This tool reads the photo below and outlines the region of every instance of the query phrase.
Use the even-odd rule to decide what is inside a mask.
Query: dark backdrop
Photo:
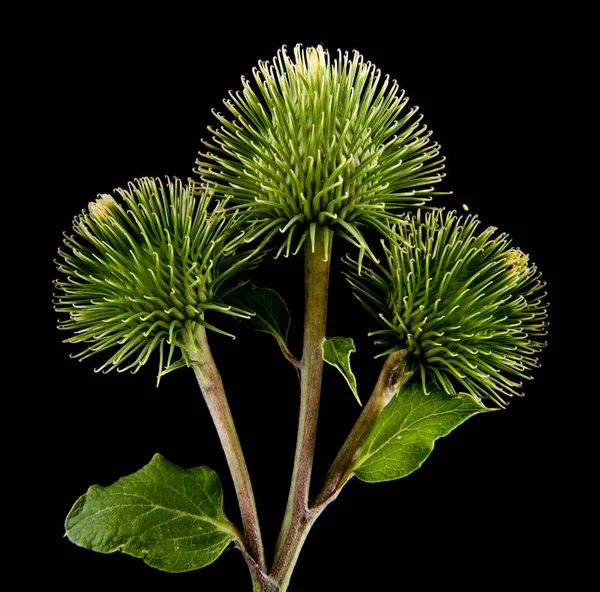
[[[63,343],[51,304],[55,253],[74,216],[97,196],[140,176],[190,176],[214,109],[260,59],[270,59],[281,46],[323,44],[330,49],[357,50],[400,83],[422,112],[447,158],[444,188],[455,193],[436,202],[457,209],[464,203],[487,225],[498,226],[539,265],[548,284],[551,327],[548,346],[523,399],[514,400],[506,411],[474,418],[439,443],[421,470],[400,481],[373,486],[353,480],[317,522],[300,557],[291,590],[396,590],[418,585],[426,591],[450,584],[473,590],[499,583],[548,583],[569,572],[568,514],[564,509],[564,482],[561,478],[562,447],[555,434],[563,388],[561,337],[564,321],[562,287],[563,249],[555,238],[565,215],[560,208],[559,165],[555,159],[557,92],[563,72],[556,69],[557,46],[551,23],[538,15],[469,14],[404,16],[401,8],[357,13],[351,26],[333,24],[292,27],[293,15],[243,17],[225,13],[209,18],[195,11],[168,18],[159,12],[84,16],[52,13],[21,72],[30,116],[25,127],[30,178],[41,203],[36,259],[39,273],[36,331],[43,343],[42,368],[28,374],[42,398],[36,405],[36,455],[27,459],[44,471],[35,488],[51,500],[43,516],[36,517],[52,561],[48,577],[70,591],[98,583],[117,590],[134,583],[174,590],[249,590],[248,572],[238,551],[229,550],[211,566],[192,574],[168,575],[145,566],[141,561],[118,554],[105,556],[81,549],[63,538],[63,520],[74,501],[93,483],[107,485],[145,465],[156,451],[181,466],[209,465],[222,477],[227,515],[237,521],[235,498],[219,444],[191,371],[183,369],[167,376],[156,389],[154,361],[137,374],[94,374],[95,360],[79,363],[68,357],[77,350]],[[212,340],[254,482],[267,548],[272,548],[286,500],[296,429],[298,381],[269,336],[242,332],[235,341],[217,335]],[[351,358],[365,399],[379,371],[367,333],[374,326],[349,294],[334,263],[329,335],[353,336],[359,349]],[[336,371],[327,367],[314,471],[316,481],[322,477],[360,409]],[[298,348],[301,316],[301,258],[265,262],[256,281],[281,291],[293,311],[292,341]],[[334,246],[336,259],[348,249],[339,239]]]

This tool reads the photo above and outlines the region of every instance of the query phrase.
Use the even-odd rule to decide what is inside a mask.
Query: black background
[[[356,49],[399,83],[420,109],[447,159],[443,189],[455,192],[436,201],[455,209],[464,203],[487,225],[499,226],[539,266],[548,285],[551,327],[548,344],[524,398],[514,400],[506,411],[473,418],[439,443],[421,470],[400,481],[373,486],[353,480],[317,522],[300,557],[290,590],[394,590],[417,585],[426,591],[451,584],[474,590],[502,583],[541,584],[575,579],[572,549],[573,493],[578,487],[559,428],[564,418],[559,403],[564,394],[564,247],[555,239],[568,214],[558,204],[562,196],[556,117],[568,72],[554,15],[487,13],[406,16],[398,6],[389,13],[372,8],[342,23],[305,21],[290,14],[243,15],[224,6],[221,14],[148,12],[80,15],[51,13],[38,16],[39,35],[32,35],[16,80],[23,91],[16,117],[30,189],[39,197],[36,211],[36,355],[24,378],[37,396],[25,399],[30,417],[25,466],[35,468],[34,499],[44,496],[46,511],[28,513],[42,555],[50,560],[46,578],[70,591],[97,583],[118,590],[133,583],[173,590],[249,590],[247,569],[238,551],[228,550],[211,566],[190,574],[168,575],[120,553],[106,556],[81,549],[64,539],[63,521],[72,504],[92,483],[109,484],[145,465],[156,451],[182,466],[208,465],[219,473],[225,489],[225,513],[237,522],[235,497],[218,441],[191,371],[179,370],[155,385],[156,360],[137,374],[94,374],[98,359],[79,363],[68,357],[77,350],[63,343],[51,302],[55,253],[72,219],[90,201],[139,176],[190,176],[214,109],[259,60],[271,59],[281,46],[325,44],[331,51]],[[298,403],[296,376],[269,336],[239,331],[238,339],[211,338],[253,478],[267,549],[272,549],[285,504],[293,454]],[[328,334],[354,337],[358,350],[351,359],[363,398],[368,396],[380,368],[366,333],[374,327],[344,286],[337,261],[348,246],[336,241]],[[319,482],[360,410],[335,370],[326,367],[314,475]],[[291,344],[299,352],[302,310],[301,258],[265,262],[256,281],[279,290],[292,310]]]

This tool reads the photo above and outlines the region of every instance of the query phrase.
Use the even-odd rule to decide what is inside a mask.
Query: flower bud
[[[110,195],[103,195],[89,205],[89,210],[76,217],[73,226],[74,234],[65,237],[57,266],[62,275],[56,282],[55,310],[68,315],[58,327],[75,333],[66,342],[87,344],[88,348],[74,356],[83,359],[100,352],[113,351],[112,355],[97,370],[106,371],[113,369],[137,371],[157,348],[160,352],[159,375],[186,362],[184,350],[182,360],[172,365],[174,351],[186,338],[191,341],[198,324],[220,331],[206,321],[205,314],[208,309],[232,315],[246,316],[246,312],[220,303],[229,281],[240,272],[257,264],[256,254],[242,248],[235,252],[243,233],[235,216],[227,215],[222,203],[212,202],[210,192],[175,179],[164,183],[158,179],[137,179],[125,189],[117,189],[119,200]],[[169,347],[166,362],[162,359],[165,343]]]
[[[407,370],[420,377],[425,393],[434,385],[452,395],[463,389],[477,399],[484,397],[504,406],[507,397],[520,394],[521,380],[530,378],[528,370],[537,366],[536,354],[545,345],[547,306],[540,274],[526,254],[511,246],[507,234],[496,235],[493,227],[477,232],[479,222],[475,216],[459,217],[455,214],[436,210],[407,215],[403,224],[393,226],[396,239],[384,243],[385,261],[378,266],[367,265],[360,269],[357,261],[347,258],[350,270],[347,276],[359,300],[385,327],[373,333],[386,348],[386,353],[407,348]]]
[[[417,115],[417,107],[407,108],[408,100],[396,82],[392,81],[358,53],[338,53],[334,59],[322,46],[305,48],[296,45],[292,58],[283,47],[271,63],[261,62],[254,70],[254,84],[243,78],[243,88],[224,101],[228,114],[214,113],[220,126],[210,130],[213,139],[206,142],[208,149],[197,161],[197,172],[221,194],[232,196],[234,202],[249,218],[253,226],[248,239],[264,234],[270,238],[280,232],[285,236],[278,253],[296,252],[307,238],[313,239],[317,225],[343,236],[365,251],[370,251],[361,230],[362,224],[384,230],[385,220],[394,219],[399,210],[421,204],[430,199],[433,184],[441,180],[443,166],[438,144],[430,142],[430,132]]]

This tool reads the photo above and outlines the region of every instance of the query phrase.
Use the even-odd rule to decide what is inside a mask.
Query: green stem
[[[407,350],[400,350],[389,354],[380,372],[377,382],[369,399],[327,474],[323,488],[316,499],[313,508],[322,510],[329,503],[336,498],[342,488],[351,476],[353,463],[372,423],[398,391],[404,371]]]
[[[309,512],[309,493],[315,445],[323,366],[322,343],[326,335],[326,324],[331,252],[331,242],[328,229],[317,227],[313,246],[307,241],[304,248],[304,276],[305,288],[304,337],[302,358],[299,363],[300,381],[300,401],[299,420],[294,464],[287,506],[277,544],[276,553],[271,576],[279,585],[278,589],[282,591],[286,589],[303,543],[316,517]]]
[[[186,342],[187,352],[206,403],[214,423],[226,457],[236,492],[244,529],[245,541],[240,541],[245,558],[252,572],[259,570],[266,572],[266,563],[255,500],[249,474],[239,439],[228,403],[221,377],[214,360],[207,340],[206,329],[198,324],[194,343]]]
[[[326,478],[324,486],[314,503],[309,507],[304,507],[302,512],[297,512],[292,515],[287,537],[284,541],[277,558],[268,585],[255,588],[255,592],[284,592],[287,588],[296,562],[302,547],[314,523],[330,502],[335,499],[351,475],[352,465],[372,423],[398,391],[404,371],[406,350],[401,350],[388,356],[382,368],[372,394],[335,460]]]

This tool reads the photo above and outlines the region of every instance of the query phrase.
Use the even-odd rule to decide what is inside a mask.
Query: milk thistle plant
[[[433,450],[434,443],[470,417],[507,405],[537,365],[536,354],[544,345],[546,310],[544,284],[528,256],[512,246],[509,237],[481,224],[475,215],[461,216],[429,204],[444,167],[437,144],[398,86],[357,53],[330,55],[326,49],[296,47],[291,56],[283,47],[271,62],[260,63],[253,76],[223,102],[227,113],[217,113],[190,180],[142,178],[92,202],[76,220],[59,253],[55,303],[68,343],[84,346],[74,357],[100,359],[98,371],[137,371],[152,358],[158,358],[158,378],[179,367],[193,370],[219,436],[229,466],[241,514],[240,526],[224,516],[222,484],[209,467],[181,468],[156,454],[146,466],[106,487],[93,486],[74,505],[66,520],[66,535],[75,544],[104,553],[119,551],[143,559],[149,566],[173,573],[200,569],[215,560],[230,544],[238,548],[248,565],[253,591],[286,591],[298,558],[312,525],[353,476],[369,483],[399,479],[417,470]],[[210,332],[225,332],[219,325],[219,315],[230,315],[258,330],[272,334],[299,377],[299,419],[287,506],[275,548],[264,549],[251,479],[220,374],[209,345]],[[349,288],[374,318],[373,333],[382,357],[381,373],[315,497],[309,496],[324,362],[339,370],[361,402],[350,361],[353,339],[327,335],[328,290],[333,241],[348,240],[353,253],[343,258]],[[292,257],[302,250],[304,261],[304,335],[301,356],[294,355],[287,341],[289,310],[281,297],[270,288],[252,285],[252,272],[267,253]]]

